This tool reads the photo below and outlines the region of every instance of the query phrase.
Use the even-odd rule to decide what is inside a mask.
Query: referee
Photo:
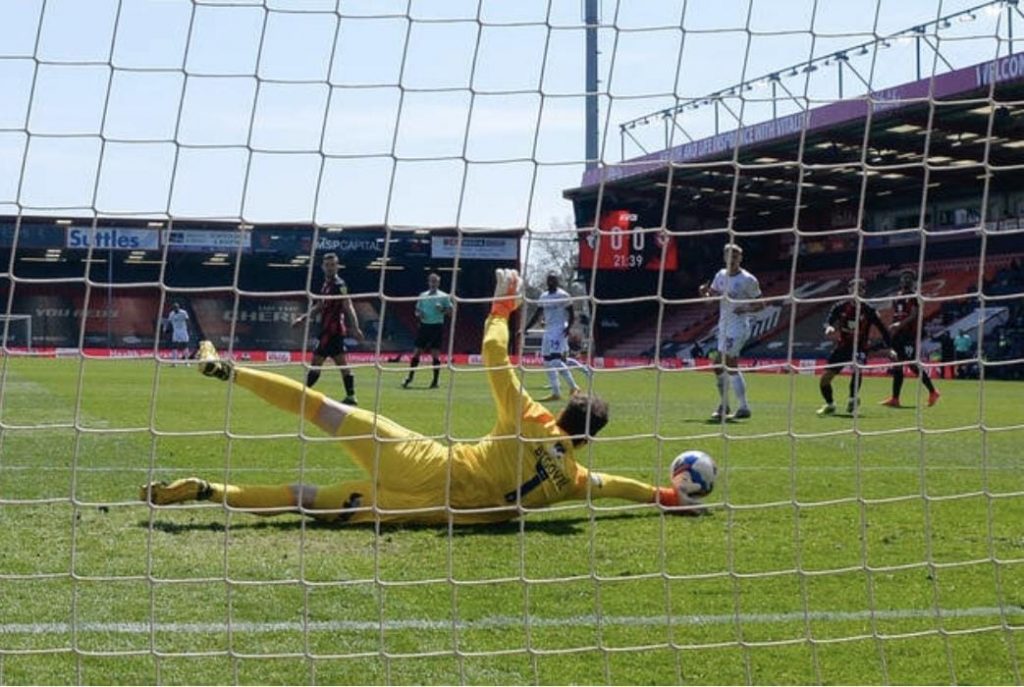
[[[402,384],[402,388],[408,388],[412,382],[422,354],[431,351],[433,378],[429,388],[433,389],[438,388],[440,365],[439,352],[441,348],[445,315],[450,315],[453,309],[451,296],[440,290],[440,276],[434,272],[428,275],[428,289],[420,294],[416,303],[415,314],[420,324],[408,374]]]

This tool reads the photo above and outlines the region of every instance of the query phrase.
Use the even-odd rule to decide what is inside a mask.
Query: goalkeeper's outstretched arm
[[[569,498],[579,500],[591,500],[607,498],[617,498],[642,503],[655,503],[681,515],[698,515],[704,512],[698,500],[686,497],[678,490],[673,487],[659,487],[629,478],[607,473],[586,471],[581,468],[581,474]]]
[[[521,278],[515,270],[497,269],[496,274],[496,289],[490,315],[486,320],[482,348],[483,363],[487,369],[488,379],[498,415],[498,423],[495,434],[516,433],[519,418],[533,407],[541,408],[524,389],[513,368],[508,354],[509,332],[508,319],[521,303]]]

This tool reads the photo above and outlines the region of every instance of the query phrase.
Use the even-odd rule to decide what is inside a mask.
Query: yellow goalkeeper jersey
[[[498,415],[497,422],[489,435],[476,444],[458,444],[453,447],[454,461],[450,497],[452,507],[516,506],[539,507],[570,498],[577,498],[586,491],[589,472],[577,464],[571,439],[556,425],[555,416],[526,392],[512,367],[508,354],[508,324],[506,318],[491,316],[486,322],[482,353]]]
[[[487,320],[482,354],[498,416],[494,429],[478,443],[449,445],[412,431],[370,410],[339,404],[287,377],[243,367],[235,368],[234,381],[278,407],[299,414],[342,441],[346,451],[367,472],[367,478],[312,488],[312,503],[302,502],[303,511],[323,520],[345,522],[485,523],[512,519],[524,508],[538,508],[569,499],[620,498],[648,504],[657,501],[664,490],[630,478],[590,471],[577,464],[571,439],[556,423],[556,418],[523,389],[506,352],[509,336],[507,318],[494,315]],[[226,485],[210,483],[211,499],[220,500],[235,508],[295,508],[294,485]],[[658,502],[675,506],[671,493]]]
[[[515,518],[520,508],[538,508],[569,499],[616,497],[642,502],[653,502],[657,491],[654,486],[628,478],[589,471],[577,463],[571,440],[556,423],[555,416],[529,396],[520,383],[508,357],[508,323],[505,317],[493,316],[487,320],[482,354],[498,416],[492,431],[479,442],[448,445],[426,437],[362,408],[347,408],[345,419],[336,435],[344,438],[346,451],[365,469],[372,480],[338,483],[319,490],[315,506],[329,513],[324,517],[353,522],[436,522],[485,523]],[[306,411],[316,417],[320,405],[311,400]]]

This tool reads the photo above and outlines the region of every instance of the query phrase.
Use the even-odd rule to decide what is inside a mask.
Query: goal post
[[[17,349],[31,352],[33,346],[32,329],[32,316],[25,314],[0,314],[0,330],[1,334],[0,341],[4,350]]]

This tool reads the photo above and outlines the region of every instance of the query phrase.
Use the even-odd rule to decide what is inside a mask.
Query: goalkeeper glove
[[[513,269],[495,269],[496,285],[494,299],[491,310],[492,315],[506,318],[519,307],[522,301],[522,281],[517,271]]]

